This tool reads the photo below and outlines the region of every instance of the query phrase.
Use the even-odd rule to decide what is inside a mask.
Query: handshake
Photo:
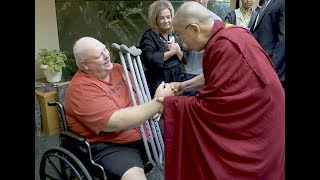
[[[181,82],[174,82],[168,83],[162,82],[157,88],[154,96],[154,100],[157,102],[159,102],[163,103],[164,99],[164,97],[168,96],[181,95],[183,92],[183,86]],[[161,113],[162,115],[164,108],[163,110],[163,105],[162,105],[159,111],[160,114],[157,114],[152,118],[155,119],[159,119]]]
[[[181,82],[174,82],[168,83],[162,82],[157,88],[154,97],[155,97],[154,99],[155,101],[163,103],[164,97],[168,96],[181,95],[183,92],[183,86]]]

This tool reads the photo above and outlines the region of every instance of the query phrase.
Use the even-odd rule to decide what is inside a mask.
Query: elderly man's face
[[[85,65],[87,70],[91,71],[90,72],[98,77],[106,75],[112,70],[113,66],[112,62],[111,61],[110,54],[108,50],[104,44],[99,41],[95,40],[92,40],[88,46],[85,53],[87,54],[87,57],[85,61],[84,62]]]
[[[180,41],[184,43],[191,49],[193,49],[195,43],[194,42],[195,38],[195,34],[192,29],[191,25],[195,25],[194,23],[192,24],[188,24],[180,23],[176,21],[173,21],[173,26],[175,30],[176,34],[180,40]]]
[[[189,25],[188,25],[184,28],[180,28],[184,26],[180,25],[179,24],[179,28],[175,28],[175,30],[176,34],[181,41],[185,43],[185,40],[187,40],[186,36],[184,35],[187,34],[188,29],[191,24]],[[176,27],[175,25],[174,27]]]

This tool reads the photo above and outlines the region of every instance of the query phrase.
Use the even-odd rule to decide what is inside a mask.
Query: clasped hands
[[[179,44],[174,42],[168,42],[167,45],[167,47],[169,51],[172,50],[177,53],[177,52],[181,51]]]
[[[154,98],[155,101],[163,103],[164,99],[164,97],[168,96],[181,95],[183,92],[183,86],[181,82],[174,82],[168,83],[162,82],[157,88],[155,93]],[[163,105],[160,110],[160,113],[163,113]]]
[[[180,47],[178,43],[168,41],[170,42],[167,43],[167,47],[169,51],[173,51],[175,55],[176,54],[178,56],[179,60],[181,60],[183,55],[183,54]]]

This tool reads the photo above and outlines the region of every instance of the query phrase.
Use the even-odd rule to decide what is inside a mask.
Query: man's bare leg
[[[139,167],[133,167],[131,168],[125,172],[121,178],[121,180],[147,180],[146,175],[145,177],[144,169]]]

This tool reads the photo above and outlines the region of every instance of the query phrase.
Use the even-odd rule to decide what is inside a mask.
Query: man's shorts
[[[111,179],[118,179],[120,180],[124,173],[129,169],[133,167],[139,167],[144,168],[144,164],[148,162],[148,160],[144,145],[142,139],[137,141],[126,144],[121,144],[106,142],[99,143],[91,145],[91,148],[93,159],[96,163],[100,164],[104,169],[107,177]]]

